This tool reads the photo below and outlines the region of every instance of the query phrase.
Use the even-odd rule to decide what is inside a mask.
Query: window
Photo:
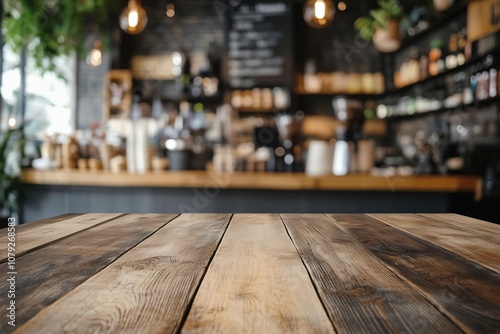
[[[52,73],[42,74],[35,67],[34,61],[29,56],[29,49],[27,53],[26,78],[26,102],[25,119],[30,120],[25,132],[28,138],[42,138],[46,135],[61,134],[69,134],[74,130],[73,121],[73,103],[75,99],[75,82],[74,57],[61,57],[56,60],[57,69],[62,73],[64,79]]]
[[[19,97],[21,81],[21,57],[19,53],[15,53],[5,44],[2,49],[3,59],[3,70],[2,77],[1,94],[3,98],[0,119],[0,129],[4,130],[8,128],[9,121],[11,122],[15,121],[18,122],[21,118],[18,112],[20,109],[20,101]]]
[[[23,107],[21,92],[23,83],[22,76],[22,55],[12,51],[8,45],[3,45],[3,62],[2,85],[1,91],[3,99],[2,113],[0,128],[5,129],[14,118],[17,124],[23,119],[30,121],[25,129],[26,137],[32,139],[43,139],[46,135],[61,134],[69,134],[74,131],[74,114],[76,95],[76,56],[68,57],[61,57],[55,61],[62,78],[52,73],[42,74],[35,66],[34,61],[30,56],[30,48],[26,52],[26,65],[24,69],[25,80],[24,95],[25,102]]]

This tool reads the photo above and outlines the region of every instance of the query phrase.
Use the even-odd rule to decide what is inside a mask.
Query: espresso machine
[[[283,159],[283,164],[285,172],[300,172],[303,168],[301,159],[300,144],[300,132],[304,117],[303,112],[299,111],[295,115],[285,114],[276,115],[276,125],[282,146],[282,148],[276,148],[276,159]]]
[[[344,97],[337,97],[332,100],[333,109],[336,117],[342,124],[336,129],[336,137],[337,141],[335,145],[333,167],[332,171],[334,175],[345,175],[349,172],[350,152],[349,142],[354,143],[354,153],[357,154],[358,148],[357,142],[362,138],[362,132],[364,121],[364,111],[363,104],[359,101],[348,99]]]

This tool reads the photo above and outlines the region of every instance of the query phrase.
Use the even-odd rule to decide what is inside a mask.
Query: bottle
[[[412,48],[410,58],[408,62],[408,76],[409,84],[412,84],[418,82],[420,78],[420,63],[418,55],[418,49],[416,48]]]
[[[183,93],[185,94],[189,94],[190,90],[191,76],[191,63],[189,55],[185,52],[184,51],[185,57],[185,61],[183,66],[182,75],[182,82],[184,87],[183,89]]]
[[[349,154],[349,146],[346,140],[346,128],[343,126],[339,126],[336,131],[337,143],[336,141],[335,147],[333,163],[333,167],[332,171],[334,175],[338,175],[339,176],[348,174],[349,168],[349,163],[350,159]]]
[[[458,44],[458,38],[457,34],[451,34],[449,40],[448,45],[449,53],[447,57],[446,58],[445,65],[446,69],[452,69],[458,66],[457,54]]]
[[[493,68],[491,70],[490,68],[489,77],[490,80],[489,85],[489,97],[492,98],[496,97],[497,95],[497,79],[498,81],[497,74],[497,70]]]
[[[442,58],[441,60],[442,54],[442,42],[440,39],[436,39],[431,42],[431,48],[429,52],[429,65],[428,72],[431,76],[435,76],[441,72],[439,63],[442,62]]]
[[[489,72],[485,70],[486,71],[479,72],[477,75],[477,81],[478,79],[476,95],[478,100],[484,100],[488,98],[489,94],[489,86],[490,82],[489,77]]]
[[[429,62],[428,57],[426,54],[422,54],[420,57],[420,81],[425,80],[428,76],[428,72]]]
[[[467,30],[468,29],[464,28],[458,33],[457,48],[457,65],[459,66],[464,65],[467,60],[468,60],[466,55],[467,41]]]

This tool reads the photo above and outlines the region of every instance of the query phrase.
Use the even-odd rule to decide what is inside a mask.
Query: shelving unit
[[[469,76],[468,72],[476,66],[484,62],[489,55],[493,56],[492,66],[499,66],[495,60],[500,53],[500,44],[496,43],[491,43],[492,47],[485,49],[480,52],[473,53],[472,58],[463,64],[446,70],[434,76],[430,75],[423,80],[402,87],[394,88],[389,88],[381,98],[389,101],[398,99],[409,96],[417,97],[417,89],[425,94],[438,89],[446,93],[447,79],[451,79],[455,75],[462,72]],[[448,26],[460,22],[463,24],[463,19],[467,11],[468,5],[468,1],[460,0],[447,11],[439,14],[431,21],[429,26],[426,30],[422,31],[411,37],[406,38],[402,43],[401,47],[395,52],[384,55],[386,64],[392,64],[396,63],[396,57],[403,55],[409,51],[409,47],[411,47],[425,44],[426,39],[432,39],[441,32],[444,34],[448,31]],[[390,122],[396,122],[404,120],[409,120],[461,110],[463,111],[476,110],[490,106],[500,102],[499,96],[480,101],[475,101],[470,104],[464,104],[451,108],[444,107],[426,112],[417,112],[412,114],[388,116],[383,119]],[[386,73],[386,77],[391,77],[391,73]],[[387,83],[388,87],[392,85]],[[446,53],[442,55],[445,57]]]
[[[500,54],[500,48],[496,48],[485,55],[477,56],[470,60],[464,64],[451,69],[445,71],[433,76],[429,76],[423,80],[407,85],[403,87],[397,88],[387,92],[385,95],[397,95],[416,87],[422,85],[438,80],[457,73],[466,69],[474,65],[478,64],[485,59],[488,55],[493,54]]]
[[[468,0],[462,0],[457,4],[453,6],[448,10],[442,13],[437,14],[430,24],[428,28],[418,33],[413,36],[405,38],[402,42],[399,50],[392,53],[397,53],[401,50],[413,45],[439,28],[450,22],[450,21],[467,10]]]
[[[493,105],[495,103],[500,103],[500,96],[495,96],[497,97],[489,98],[484,100],[476,101],[472,103],[468,104],[462,104],[458,106],[450,108],[442,108],[426,112],[417,112],[412,114],[404,115],[399,115],[389,116],[384,119],[391,120],[407,120],[427,116],[431,114],[438,114],[447,112],[460,111],[466,111],[472,109],[476,110],[477,109],[482,108]]]
[[[111,70],[106,76],[103,94],[104,98],[103,105],[103,115],[104,119],[119,118],[123,119],[130,117],[130,111],[132,103],[132,73],[128,70]],[[115,101],[116,98],[120,101]]]
[[[367,100],[372,99],[377,100],[385,96],[385,94],[356,94],[344,93],[322,92],[317,92],[311,93],[313,92],[307,92],[299,90],[295,90],[294,92],[297,96],[312,97],[338,97],[342,96],[348,98],[364,100]]]

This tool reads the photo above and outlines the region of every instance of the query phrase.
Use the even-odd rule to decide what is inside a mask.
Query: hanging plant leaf
[[[5,32],[4,39],[14,51],[19,52],[25,47],[30,46],[30,55],[34,60],[36,67],[43,73],[56,71],[55,58],[62,56],[68,56],[75,52],[82,54],[84,50],[85,34],[86,26],[91,22],[101,28],[101,34],[105,37],[108,33],[106,27],[113,4],[119,3],[111,0],[45,0],[41,1],[27,0],[5,0],[3,26]],[[104,45],[108,39],[103,37]]]
[[[360,17],[356,20],[353,27],[357,30],[360,37],[361,38],[368,41],[372,39],[378,27],[386,28],[391,20],[400,20],[403,13],[402,8],[398,0],[379,0],[378,2],[379,8],[374,9],[369,12],[369,16]]]

